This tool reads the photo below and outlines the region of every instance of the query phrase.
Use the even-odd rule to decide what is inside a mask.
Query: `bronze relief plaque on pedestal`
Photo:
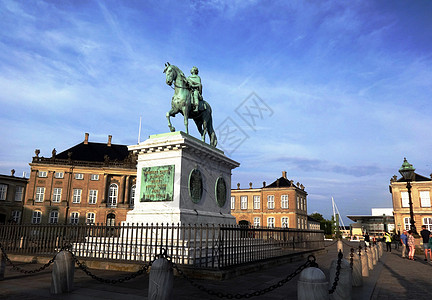
[[[216,200],[219,206],[222,207],[225,205],[226,200],[226,196],[227,192],[226,185],[225,181],[223,177],[220,177],[216,180],[215,189]]]
[[[193,203],[199,203],[201,199],[203,192],[203,182],[201,173],[198,169],[194,169],[190,172],[188,186],[189,184],[189,195]]]
[[[167,165],[163,166],[147,167],[142,168],[141,186],[140,193],[140,202],[150,202],[169,201],[173,201],[174,179],[175,169],[175,165]]]

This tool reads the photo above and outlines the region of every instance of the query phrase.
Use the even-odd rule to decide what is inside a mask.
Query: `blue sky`
[[[230,157],[240,162],[242,166],[232,172],[233,188],[238,181],[245,188],[250,181],[256,187],[272,182],[286,169],[289,178],[304,185],[308,194],[308,213],[318,211],[330,218],[332,195],[342,215],[369,214],[372,207],[391,207],[391,196],[388,189],[389,181],[407,157],[420,174],[427,176],[432,172],[430,153],[432,148],[432,1],[119,1],[0,1],[0,127],[0,174],[9,174],[12,167],[20,174],[27,171],[35,149],[41,149],[41,156],[50,156],[53,148],[62,151],[82,141],[86,132],[90,132],[90,142],[105,142],[109,134],[113,135],[113,143],[130,145],[137,142],[139,119],[142,115],[142,137],[168,131],[165,115],[169,109],[173,90],[165,84],[164,62],[177,65],[186,75],[194,64],[200,69],[204,98],[211,104],[220,147]],[[182,116],[172,120],[177,129],[183,129]],[[190,124],[191,134],[198,135],[194,125]]]

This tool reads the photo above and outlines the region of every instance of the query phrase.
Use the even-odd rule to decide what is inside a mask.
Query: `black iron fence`
[[[65,245],[69,245],[77,257],[118,261],[145,262],[150,262],[165,249],[176,264],[191,265],[202,268],[221,268],[264,260],[271,258],[285,256],[300,251],[324,248],[323,232],[314,230],[301,230],[286,228],[262,228],[222,225],[142,224],[125,224],[113,226],[99,225],[83,225],[34,224],[30,225],[0,225],[0,241],[5,251],[11,254],[38,255],[53,255]]]

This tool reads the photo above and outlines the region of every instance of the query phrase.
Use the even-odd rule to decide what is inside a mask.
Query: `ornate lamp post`
[[[411,181],[413,181],[415,174],[414,172],[415,170],[411,164],[409,164],[406,158],[404,158],[404,162],[399,170],[400,173],[406,181],[407,183],[406,188],[407,186],[409,199],[410,217],[410,223],[411,231],[412,229],[414,235],[418,235],[415,225],[413,207],[411,193]]]

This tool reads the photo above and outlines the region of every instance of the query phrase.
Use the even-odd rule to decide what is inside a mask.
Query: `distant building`
[[[307,216],[308,228],[308,229],[313,230],[320,230],[320,222],[313,218],[309,216]]]
[[[286,172],[282,172],[282,176],[268,186],[264,181],[262,188],[253,188],[251,183],[249,189],[240,189],[240,184],[238,184],[238,188],[231,190],[231,214],[235,216],[238,224],[259,227],[284,227],[304,229],[308,229],[307,202],[307,193],[304,189],[304,186],[299,183],[295,184],[292,180],[288,180]]]
[[[426,225],[428,229],[432,231],[432,211],[430,195],[432,188],[432,173],[430,178],[415,173],[414,179],[411,183],[411,195],[413,207],[415,225],[418,232],[420,231],[422,225]],[[405,229],[409,230],[411,226],[410,221],[409,198],[406,179],[402,178],[398,179],[395,174],[391,179],[389,189],[392,195],[393,211],[396,226],[399,231]]]
[[[53,150],[51,158],[39,157],[40,151],[36,149],[35,156],[30,164],[31,170],[29,182],[24,205],[23,223],[55,223],[66,224],[89,223],[103,223],[112,224],[125,221],[127,212],[133,208],[136,182],[136,159],[128,150],[126,145],[120,145],[112,144],[112,136],[108,137],[108,143],[99,143],[89,142],[89,134],[86,132],[84,141],[58,154]]]
[[[0,175],[0,224],[21,223],[21,219],[23,211],[23,202],[27,186],[28,179],[24,177],[15,177],[15,170],[11,170],[11,175]]]
[[[350,236],[367,233],[370,235],[383,235],[385,231],[393,231],[395,228],[394,222],[393,211],[391,208],[372,208],[372,215],[357,215],[347,216],[348,218],[357,223],[351,224],[350,232]]]

